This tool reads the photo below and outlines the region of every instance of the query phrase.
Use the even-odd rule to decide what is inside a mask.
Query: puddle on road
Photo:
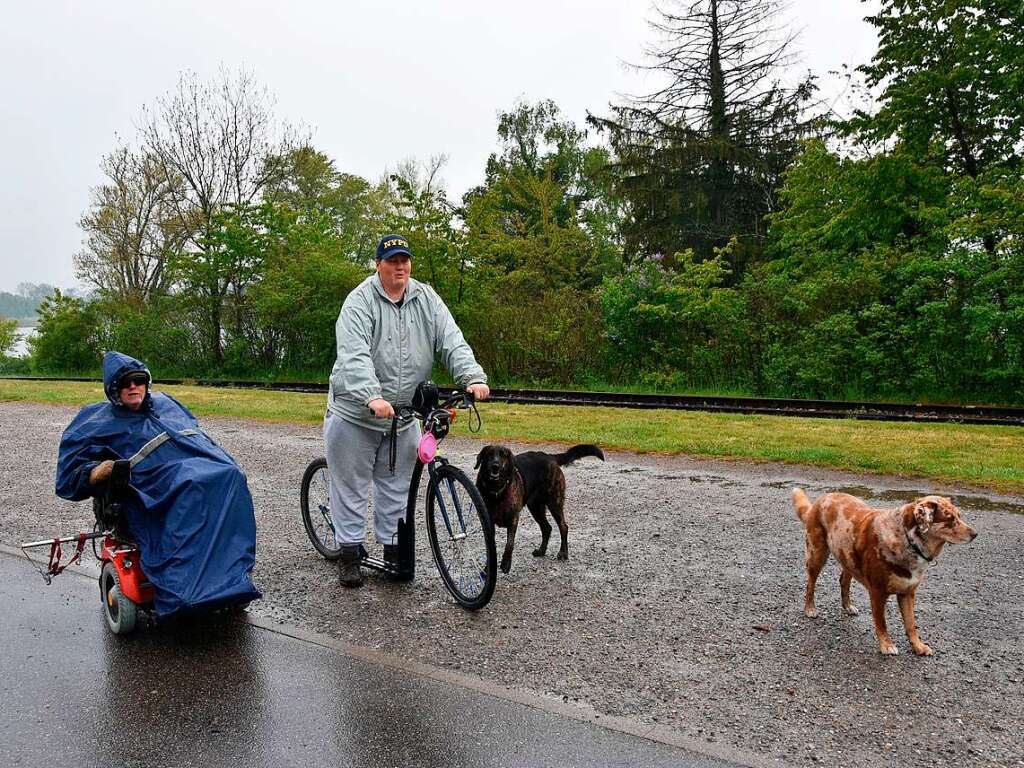
[[[821,493],[832,491],[846,493],[871,501],[893,502],[898,504],[905,503],[922,496],[931,495],[928,491],[912,489],[890,489],[880,490],[860,485],[852,485],[821,490]],[[1024,504],[999,501],[982,496],[955,494],[950,497],[956,506],[963,509],[1006,512],[1024,515]],[[762,487],[781,489],[790,489],[801,484],[794,481],[775,481],[767,483],[761,483]],[[804,487],[810,494],[810,488]]]
[[[656,472],[644,467],[626,467],[617,470],[617,474],[628,474],[641,473],[654,480],[688,480],[693,483],[709,483],[728,487],[737,484],[725,477],[712,475],[689,475],[678,473]]]
[[[657,473],[650,475],[651,479],[664,480],[688,480],[692,483],[707,483],[725,485],[723,486],[735,485],[735,483],[729,482],[727,478],[716,476],[702,476],[688,475],[673,473]]]

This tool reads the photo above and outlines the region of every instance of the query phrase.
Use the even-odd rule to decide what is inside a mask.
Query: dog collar
[[[926,554],[912,537],[909,529],[905,529],[906,533],[907,542],[919,557],[923,558],[926,562],[932,562],[933,558]]]
[[[515,471],[514,477],[509,479],[501,488],[493,492],[495,497],[500,496],[506,492],[506,491],[511,485],[515,479],[519,479],[520,483],[522,483],[522,479],[518,467],[514,467]]]

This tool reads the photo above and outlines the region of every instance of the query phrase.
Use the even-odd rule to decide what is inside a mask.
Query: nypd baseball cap
[[[407,239],[400,235],[396,234],[389,234],[381,238],[376,250],[376,258],[378,261],[388,259],[400,254],[404,254],[411,258],[412,256]]]

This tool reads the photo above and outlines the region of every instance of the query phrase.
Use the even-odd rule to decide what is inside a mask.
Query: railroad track
[[[957,405],[866,402],[655,394],[581,392],[550,390],[496,388],[491,391],[491,401],[518,404],[538,404],[646,409],[662,409],[825,418],[846,418],[862,420],[979,424],[1014,426],[1024,426],[1024,408],[982,405]],[[207,379],[159,379],[154,383],[168,385],[188,385],[311,393],[327,393],[327,384],[303,382],[272,382]],[[97,379],[73,377],[61,378],[20,376],[2,378],[33,381],[74,381],[95,383]]]

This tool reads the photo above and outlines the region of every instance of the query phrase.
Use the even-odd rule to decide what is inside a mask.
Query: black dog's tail
[[[559,466],[567,465],[581,458],[588,456],[592,456],[600,459],[604,462],[605,458],[600,448],[595,445],[586,444],[574,446],[567,451],[561,454],[557,454],[552,456]]]

